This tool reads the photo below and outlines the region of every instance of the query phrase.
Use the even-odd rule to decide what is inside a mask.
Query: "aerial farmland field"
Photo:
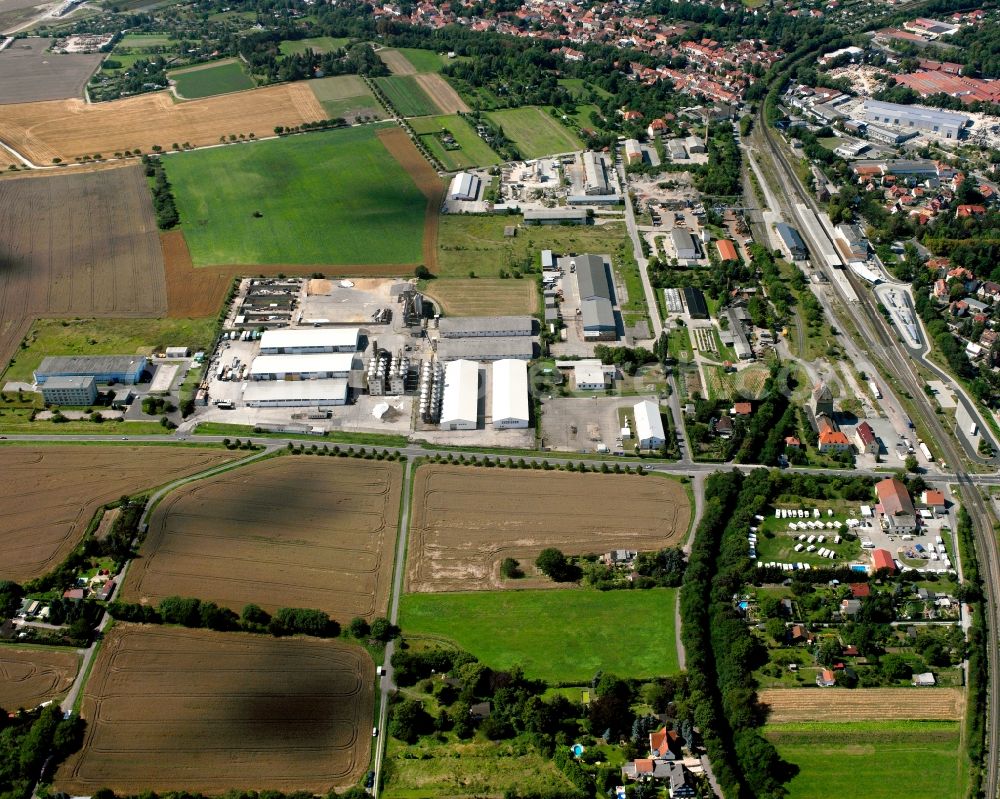
[[[798,689],[770,689],[758,692],[759,703],[768,708],[768,720],[773,723],[816,721],[941,720],[961,720],[964,707],[964,692],[957,688],[883,688],[827,689],[802,688]]]
[[[13,712],[20,708],[31,709],[42,703],[59,697],[71,687],[79,666],[79,657],[76,652],[53,648],[46,649],[42,648],[22,649],[4,646],[0,648],[0,708]]]
[[[390,156],[374,128],[368,126],[307,134],[237,146],[177,154],[164,161],[175,195],[185,235],[195,266],[226,264],[414,264],[420,262],[427,200],[402,164]]]
[[[75,446],[7,447],[2,451],[6,478],[0,486],[0,549],[5,553],[0,562],[0,579],[23,581],[45,574],[59,564],[79,540],[99,507],[120,497],[206,470],[236,458],[238,454],[221,449],[115,445],[107,446]]]
[[[282,55],[302,54],[309,50],[319,53],[328,53],[344,47],[351,41],[347,38],[324,37],[318,37],[284,41],[280,45],[280,51]]]
[[[150,519],[149,533],[122,589],[129,600],[155,603],[169,595],[191,596],[214,601],[238,612],[251,601],[272,612],[282,606],[319,608],[343,623],[358,615],[370,618],[386,612],[398,518],[402,468],[398,463],[328,458],[281,457],[248,466],[180,488],[164,499]]]
[[[557,585],[535,571],[534,560],[540,550],[554,546],[569,554],[599,553],[618,548],[652,550],[679,543],[687,533],[691,512],[688,494],[679,482],[652,476],[578,474],[424,464],[417,469],[414,481],[406,582],[408,592],[468,591],[497,588],[550,588]],[[501,580],[499,572],[500,562],[507,557],[518,559],[528,576],[516,581]]]
[[[440,303],[445,313],[452,316],[503,315],[534,314],[537,309],[538,294],[535,281],[528,279],[477,278],[475,279],[453,279],[430,281],[424,288],[424,293]]]
[[[375,82],[399,113],[405,117],[414,117],[432,115],[441,111],[417,81],[414,75],[375,78]]]
[[[224,60],[171,71],[167,76],[175,82],[177,94],[186,99],[196,99],[253,88],[254,83],[237,58]]]
[[[20,103],[81,97],[85,85],[104,57],[101,53],[87,54],[78,53],[60,54],[46,52],[53,40],[44,38],[27,38],[17,40],[10,46],[0,51],[0,104]]]
[[[363,80],[354,74],[317,79],[309,81],[309,85],[329,118],[342,118],[352,123],[361,117],[368,119],[384,119],[386,113]]]
[[[552,683],[587,683],[600,670],[639,679],[673,674],[679,671],[676,642],[675,589],[661,589],[605,592],[569,589],[418,594],[406,594],[401,601],[400,621],[409,641],[425,639],[450,642],[473,654],[492,668],[505,670],[520,664],[528,677]],[[628,647],[621,646],[620,635],[622,619],[657,618],[656,624],[630,626]],[[540,624],[539,620],[559,620],[555,623]]]
[[[448,170],[459,170],[477,166],[488,166],[498,164],[500,160],[498,155],[478,136],[473,128],[458,114],[413,119],[410,124],[424,143]],[[445,131],[451,134],[460,149],[445,149],[440,138]]]
[[[501,126],[505,134],[516,146],[523,158],[530,159],[578,150],[583,147],[582,142],[567,128],[543,110],[534,106],[488,112],[487,116],[495,123]]]
[[[83,696],[81,715],[88,722],[83,748],[61,767],[53,781],[59,790],[88,795],[106,786],[121,794],[177,788],[219,795],[229,789],[268,785],[272,789],[323,794],[356,781],[368,766],[373,708],[374,666],[368,654],[358,646],[319,639],[277,639],[247,634],[116,624],[105,638]]]

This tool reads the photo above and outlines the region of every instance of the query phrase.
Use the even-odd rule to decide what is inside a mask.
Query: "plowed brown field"
[[[110,157],[114,153],[138,148],[149,153],[155,144],[168,151],[174,143],[189,143],[195,146],[214,144],[223,136],[254,133],[258,136],[271,136],[276,125],[293,126],[326,118],[326,114],[306,82],[268,87],[180,103],[175,102],[167,91],[104,103],[88,104],[78,99],[6,105],[0,118],[0,140],[38,164],[49,164],[56,156],[69,163],[79,156],[99,154]]]
[[[688,497],[680,482],[649,476],[578,474],[432,465],[418,467],[414,484],[406,588],[412,592],[478,590],[502,587],[498,568],[505,557],[518,559],[530,576],[517,581],[518,588],[552,587],[557,585],[541,575],[532,575],[534,557],[545,547],[557,547],[567,554],[601,553],[618,548],[653,550],[679,542],[687,532],[691,512]]]
[[[178,788],[218,795],[229,789],[268,788],[323,794],[356,781],[368,765],[373,707],[374,664],[361,647],[316,639],[279,639],[243,634],[117,624],[105,638],[83,697],[81,713],[87,724],[83,748],[60,768],[54,781],[60,790],[89,795],[102,786],[122,794]]]
[[[416,69],[410,61],[406,58],[404,54],[396,50],[383,48],[378,51],[378,56],[394,75],[398,75],[403,76],[416,74]]]
[[[381,129],[378,135],[383,144],[411,176],[419,190],[427,197],[423,243],[423,263],[433,272],[437,270],[437,246],[439,214],[445,191],[444,182],[415,147],[404,130],[398,127]]]
[[[5,366],[35,316],[63,317],[88,316],[123,317],[158,317],[166,310],[166,292],[162,258],[149,191],[139,165],[116,169],[0,180],[0,306],[0,366]]]
[[[237,457],[234,453],[223,450],[167,447],[88,446],[8,447],[0,448],[0,468],[5,478],[0,485],[0,579],[23,581],[45,574],[59,564],[76,544],[99,507],[122,496],[203,471]]]
[[[770,689],[759,692],[759,701],[770,709],[768,723],[812,721],[947,720],[961,719],[964,707],[964,694],[959,688],[933,688],[825,689],[804,688],[800,689]]]
[[[79,666],[79,658],[74,652],[36,649],[28,650],[0,647],[0,708],[13,712],[21,708],[29,709],[60,696],[71,687]]]
[[[387,609],[398,516],[403,467],[395,463],[312,457],[284,457],[255,464],[181,488],[163,500],[150,519],[150,529],[137,561],[133,563],[122,591],[128,600],[157,602],[168,595],[192,596],[217,602],[238,612],[249,602],[271,611],[283,606],[319,608],[345,623],[355,616],[374,617]]]
[[[443,114],[469,113],[471,109],[448,82],[439,73],[417,75],[415,80],[438,107]]]

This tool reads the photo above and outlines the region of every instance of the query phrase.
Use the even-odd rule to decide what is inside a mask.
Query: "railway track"
[[[845,269],[845,274],[860,302],[845,301],[847,312],[863,339],[857,343],[885,374],[889,374],[908,391],[916,408],[916,414],[952,467],[962,502],[972,521],[978,558],[983,573],[987,604],[986,625],[988,664],[988,684],[987,707],[982,709],[987,715],[986,740],[986,760],[983,773],[983,794],[991,799],[997,798],[1000,779],[1000,712],[996,709],[1000,695],[1000,669],[997,662],[1000,642],[1000,552],[994,532],[992,515],[978,488],[964,467],[959,447],[949,432],[944,428],[923,392],[921,382],[912,364],[912,357],[899,343],[894,333],[878,311],[869,292],[850,271]],[[791,193],[785,195],[786,210],[794,220],[794,211],[788,198],[795,195],[816,214],[819,210],[811,195],[801,185],[792,166],[774,139],[775,133],[767,126],[762,105],[757,124],[781,182]]]

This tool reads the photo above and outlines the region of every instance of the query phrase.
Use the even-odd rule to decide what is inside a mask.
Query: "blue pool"
[[[578,743],[572,746],[571,749],[575,757],[579,758],[585,750],[584,746]]]
[[[857,564],[859,565],[853,565],[850,567],[852,571],[858,572],[867,573],[867,567],[863,565]]]

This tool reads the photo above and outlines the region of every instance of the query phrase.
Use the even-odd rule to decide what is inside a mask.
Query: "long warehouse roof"
[[[331,402],[342,401],[346,398],[348,390],[348,380],[344,378],[299,381],[252,381],[246,384],[242,397],[246,403],[265,401],[288,400],[312,401],[319,402],[327,401]]]
[[[482,360],[496,359],[507,357],[529,360],[534,356],[534,346],[531,338],[526,336],[493,337],[488,335],[474,337],[439,339],[437,349],[438,357],[442,360],[447,361],[463,358]]]
[[[518,419],[529,420],[528,397],[527,363],[521,360],[503,359],[493,363],[492,400],[492,417],[495,422],[500,419]]]
[[[478,365],[472,361],[461,359],[449,362],[445,367],[444,390],[442,403],[441,424],[457,421],[470,421],[474,423],[478,420]]]
[[[533,328],[533,319],[529,316],[472,316],[470,317],[444,317],[439,320],[439,328],[441,336],[454,336],[487,335],[501,331],[505,334],[531,335]]]
[[[251,375],[286,373],[294,374],[324,372],[345,373],[351,370],[354,357],[354,353],[344,352],[342,353],[318,353],[298,354],[264,355],[259,356],[254,359],[251,366]]]
[[[352,347],[356,348],[359,336],[359,328],[309,328],[269,330],[263,333],[260,342],[261,350],[312,347]]]
[[[650,400],[645,400],[636,404],[633,409],[636,429],[637,439],[641,441],[653,438],[665,440],[665,433],[658,405]]]

